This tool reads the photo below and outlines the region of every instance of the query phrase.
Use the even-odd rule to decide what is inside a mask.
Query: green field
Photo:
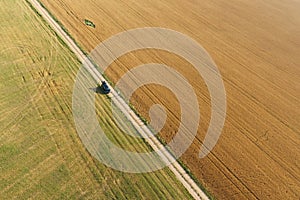
[[[8,0],[0,2],[0,46],[0,132],[0,199],[120,199],[187,199],[191,198],[185,189],[168,169],[146,174],[127,174],[108,168],[90,156],[83,146],[76,132],[72,114],[72,92],[75,76],[80,66],[79,62],[76,58],[39,15],[33,11],[25,0]],[[103,124],[106,131],[116,133],[109,138],[115,138],[115,142],[133,149],[146,150],[147,146],[140,141],[132,147],[132,140],[128,141],[125,137],[116,137],[120,132],[111,120],[111,125]],[[109,121],[109,111],[105,115],[110,100],[104,96],[98,96],[97,101],[98,112],[102,113],[100,120]]]

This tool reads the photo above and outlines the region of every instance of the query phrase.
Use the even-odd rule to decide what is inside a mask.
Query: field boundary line
[[[79,47],[71,37],[42,5],[39,1],[35,0],[27,0],[27,2],[33,6],[36,10],[46,21],[53,29],[56,33],[65,43],[70,49],[74,53],[81,63],[85,63],[86,70],[90,73],[92,77],[96,80],[106,81],[100,72],[96,70],[95,66],[92,62]],[[119,108],[128,119],[140,133],[140,134],[146,138],[146,142],[156,151],[163,145],[161,141],[156,137],[149,137],[149,135],[153,135],[151,131],[140,119],[135,113],[131,114],[129,112],[133,110],[130,107],[117,93],[111,86],[111,94],[108,95],[111,97],[115,97],[111,99]],[[190,194],[194,199],[209,199],[207,195],[204,192],[196,183],[180,164],[178,161],[177,161],[168,166],[170,170],[174,173],[176,177],[183,185]],[[160,154],[163,160],[172,160],[173,156],[169,151],[163,151],[166,153]]]

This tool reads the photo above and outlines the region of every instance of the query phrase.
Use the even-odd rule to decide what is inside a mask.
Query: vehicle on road
[[[107,83],[105,82],[107,81],[102,81],[100,88],[100,89],[103,94],[107,94],[110,93],[111,90],[110,89]]]

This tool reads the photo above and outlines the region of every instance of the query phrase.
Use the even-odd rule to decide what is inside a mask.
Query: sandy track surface
[[[96,70],[94,65],[88,59],[72,40],[55,21],[44,8],[40,5],[38,1],[30,0],[31,4],[36,8],[43,17],[52,27],[56,32],[66,43],[76,55],[83,64],[84,62],[86,68],[90,74],[95,80],[99,80],[103,81],[105,80],[101,74],[101,73]],[[151,137],[152,134],[148,127],[142,123],[140,119],[133,113],[128,105],[124,101],[117,93],[116,91],[112,90],[108,96],[112,98],[112,100],[125,115],[132,123],[140,133],[145,139],[150,146],[156,151],[162,148],[163,146],[159,140],[155,137]],[[184,186],[194,199],[209,199],[204,193],[188,174],[187,174],[183,168],[178,162],[175,162],[169,166],[170,170],[174,173],[177,178]],[[164,151],[162,155],[162,160],[169,161],[167,160],[172,160],[173,156],[167,151]]]
[[[127,70],[139,65],[150,62],[161,62],[173,67],[190,80],[197,94],[202,116],[199,128],[197,139],[191,147],[182,158],[199,180],[218,198],[223,199],[227,198],[236,199],[246,198],[251,199],[298,199],[300,195],[300,153],[299,149],[300,143],[300,110],[299,106],[300,92],[300,75],[299,62],[300,40],[299,36],[300,26],[299,2],[287,0],[253,1],[171,1],[167,0],[154,2],[145,0],[139,1],[95,1],[89,0],[78,2],[67,0],[43,0],[44,4],[54,13],[80,44],[88,50],[92,50],[97,44],[114,34],[133,28],[149,26],[157,26],[173,29],[184,33],[194,38],[207,49],[219,67],[224,79],[228,99],[228,109],[225,127],[219,142],[212,153],[204,159],[198,159],[199,150],[210,120],[210,99],[205,85],[200,77],[196,76],[192,68],[185,60],[165,52],[151,50],[134,52],[121,58],[109,68],[107,74],[113,81],[117,81]],[[160,135],[168,142],[177,130],[180,114],[178,104],[173,95],[167,90],[154,85],[139,89],[131,101],[144,116],[148,115],[148,109],[153,103],[160,102],[168,108],[168,121]],[[96,23],[96,29],[85,26],[83,21],[86,17]]]

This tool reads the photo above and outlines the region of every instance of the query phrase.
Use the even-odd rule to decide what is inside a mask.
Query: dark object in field
[[[101,87],[100,85],[98,88],[99,89],[101,93],[106,94],[110,93],[111,90],[110,89],[105,81],[102,81]]]
[[[86,25],[91,27],[95,28],[96,26],[92,21],[85,19],[84,22]]]

